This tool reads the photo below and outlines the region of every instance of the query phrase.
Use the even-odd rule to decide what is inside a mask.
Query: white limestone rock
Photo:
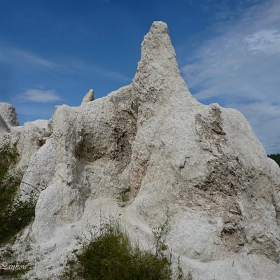
[[[9,109],[11,105],[7,103],[4,103],[0,102],[0,144],[5,141],[5,136],[10,133],[9,123],[8,125],[7,121],[9,121],[9,116],[7,116],[7,112],[9,112]]]
[[[26,178],[30,184],[37,184],[43,174],[43,161],[47,160],[51,162],[46,169],[46,176],[50,177],[47,188],[40,193],[36,207],[36,216],[34,222],[20,240],[31,244],[36,249],[25,252],[19,240],[13,247],[31,261],[36,258],[34,269],[27,273],[26,279],[47,278],[58,279],[66,259],[76,247],[75,235],[88,235],[87,226],[98,224],[100,212],[121,218],[132,238],[138,238],[141,247],[151,247],[153,243],[152,228],[162,225],[166,218],[166,207],[170,213],[170,230],[166,237],[166,242],[173,251],[174,256],[180,256],[181,265],[186,274],[189,270],[195,280],[217,279],[252,280],[279,279],[280,266],[277,262],[280,250],[280,168],[268,157],[245,117],[236,110],[221,108],[218,104],[202,105],[191,95],[180,74],[166,24],[162,22],[154,22],[142,45],[141,60],[138,64],[137,72],[131,84],[111,93],[106,97],[89,102],[83,102],[82,106],[73,108],[64,105],[57,107],[51,122],[52,135],[46,144],[32,157]],[[129,195],[129,202],[122,202],[122,194],[125,190]],[[25,137],[24,143],[31,138]]]
[[[35,152],[41,147],[42,147],[51,134],[51,122],[47,120],[37,120],[32,122],[28,122],[21,126],[15,126],[7,125],[7,124],[0,114],[0,145],[5,142],[9,142],[13,145],[16,145],[17,149],[19,153],[19,161],[17,165],[20,168],[24,168],[28,166],[30,159]]]
[[[7,124],[1,115],[0,116],[0,138],[1,140],[4,136],[5,135],[10,132],[10,130]]]
[[[39,197],[40,192],[50,185],[53,179],[54,174],[55,158],[55,148],[53,143],[53,139],[47,139],[45,144],[34,153],[31,157],[30,162],[22,180],[20,187],[21,197],[22,195],[22,200],[28,200],[31,195],[34,200]]]
[[[84,97],[81,104],[82,105],[85,103],[89,102],[94,101],[94,93],[93,89],[90,89],[89,91]]]
[[[0,114],[5,121],[9,126],[19,126],[19,124],[17,114],[15,108],[15,107],[8,103],[2,102],[0,102]]]
[[[26,122],[23,126],[15,127],[11,127],[11,132],[9,136],[11,140],[10,141],[14,144],[16,144],[19,154],[19,160],[18,167],[24,167],[29,165],[29,161],[32,156],[39,148],[43,146],[47,139],[51,134],[50,121],[46,120],[38,120],[31,122]]]

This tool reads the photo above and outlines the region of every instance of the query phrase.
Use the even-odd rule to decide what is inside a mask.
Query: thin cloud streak
[[[12,47],[6,46],[4,46],[0,44],[0,61],[8,63],[13,65],[17,65],[21,64],[26,65],[31,65],[37,67],[42,67],[50,69],[55,69],[60,67],[60,65],[49,60],[43,58],[35,54]]]
[[[77,75],[94,77],[95,76],[107,78],[111,80],[118,80],[126,82],[128,82],[132,80],[133,79],[129,77],[118,72],[106,69],[94,64],[90,63],[85,63],[84,61],[74,58],[63,59],[65,61],[63,65],[65,71],[70,72]]]
[[[39,56],[26,52],[19,50],[13,50],[13,53],[15,56],[17,58],[28,64],[31,64],[40,66],[45,67],[50,69],[54,69],[58,67],[60,67],[60,65],[45,59]]]
[[[89,62],[85,62],[75,58],[76,57],[65,57],[60,59],[59,63],[54,62],[50,60],[44,58],[38,55],[25,51],[21,50],[17,48],[4,46],[0,44],[0,62],[4,62],[10,65],[13,65],[15,69],[20,67],[22,71],[27,68],[31,70],[30,66],[35,69],[40,68],[58,72],[59,73],[64,73],[71,72],[72,74],[86,76],[91,76],[95,75],[99,77],[104,77],[112,80],[129,81],[132,79],[118,72],[112,71],[93,64]]]

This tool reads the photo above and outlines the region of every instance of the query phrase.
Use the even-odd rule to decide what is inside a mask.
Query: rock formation
[[[19,126],[17,115],[14,107],[7,103],[0,103],[0,142],[10,141],[12,144],[16,144],[20,154],[20,161],[18,165],[20,167],[28,166],[31,157],[39,148],[43,146],[46,140],[50,135],[51,131],[50,130],[49,121],[45,120],[38,120],[31,122],[26,122],[23,126]]]
[[[9,126],[19,126],[19,124],[17,116],[15,109],[15,107],[10,104],[2,102],[0,104],[0,109],[1,115],[2,117]]]
[[[4,135],[5,134],[10,132],[10,130],[7,124],[1,115],[0,116],[0,140]]]
[[[25,174],[24,181],[21,185],[21,191],[29,193],[29,185],[43,186],[36,205],[36,216],[32,225],[24,231],[14,246],[21,256],[34,263],[34,269],[27,274],[27,279],[44,278],[59,279],[58,275],[62,272],[66,259],[77,246],[74,236],[87,234],[86,226],[98,223],[100,210],[106,215],[112,214],[121,218],[131,236],[136,237],[144,248],[152,243],[152,228],[160,225],[165,221],[167,206],[170,213],[170,230],[166,237],[166,242],[176,256],[180,255],[181,265],[186,273],[190,271],[194,280],[219,279],[277,280],[280,276],[280,266],[277,262],[280,250],[280,170],[276,163],[267,157],[263,147],[244,116],[236,110],[222,108],[218,104],[202,105],[192,96],[180,74],[174,49],[171,43],[166,23],[154,22],[149,32],[144,38],[141,51],[141,59],[131,84],[111,93],[107,96],[90,102],[83,102],[82,106],[72,108],[65,105],[57,107],[51,121],[39,125],[34,123],[27,124],[17,133],[11,128],[10,137],[18,146],[21,154],[29,166]],[[27,153],[26,147],[37,141],[41,143]],[[24,247],[28,243],[33,249],[25,253]],[[128,196],[128,202],[121,198],[125,192]]]
[[[81,105],[87,102],[95,101],[94,100],[94,92],[91,88],[89,91],[84,97],[82,101],[82,104]]]

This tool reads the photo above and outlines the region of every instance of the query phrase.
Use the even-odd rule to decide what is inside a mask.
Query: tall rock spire
[[[141,60],[139,61],[137,71],[132,84],[134,88],[139,95],[139,99],[142,101],[152,100],[154,102],[159,99],[163,102],[167,102],[172,97],[183,99],[188,98],[188,102],[194,101],[190,103],[197,103],[190,93],[182,77],[181,77],[176,58],[176,54],[171,42],[167,25],[166,23],[159,21],[154,21],[149,31],[145,36],[141,46]]]
[[[176,55],[170,39],[168,28],[166,23],[159,21],[155,21],[152,25],[149,31],[145,37],[141,45],[141,59],[138,65],[138,71],[141,71],[147,64],[156,67],[154,68],[164,67],[164,70],[169,72],[173,74],[180,73],[176,59]]]

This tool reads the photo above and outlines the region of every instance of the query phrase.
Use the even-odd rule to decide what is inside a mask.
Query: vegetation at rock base
[[[34,217],[35,213],[35,202],[31,199],[28,201],[23,202],[18,195],[18,188],[22,179],[23,175],[23,170],[16,169],[15,166],[18,159],[18,153],[16,147],[11,145],[7,143],[5,143],[0,146],[0,206],[1,210],[0,215],[0,244],[7,242],[21,230],[27,225],[31,222]]]
[[[110,280],[162,280],[168,280],[172,279],[171,259],[162,253],[159,247],[156,255],[150,251],[141,251],[139,246],[132,246],[132,244],[127,233],[122,229],[119,221],[113,220],[112,219],[102,224],[101,223],[98,236],[93,235],[93,237],[89,244],[85,245],[84,246],[81,254],[76,254],[77,261],[72,260],[68,262],[67,272],[64,274],[63,279],[88,279],[99,280],[103,279]],[[184,280],[182,270],[178,270],[175,278]]]
[[[275,161],[279,166],[280,168],[280,154],[279,153],[275,154],[271,154],[267,156],[269,157]]]

